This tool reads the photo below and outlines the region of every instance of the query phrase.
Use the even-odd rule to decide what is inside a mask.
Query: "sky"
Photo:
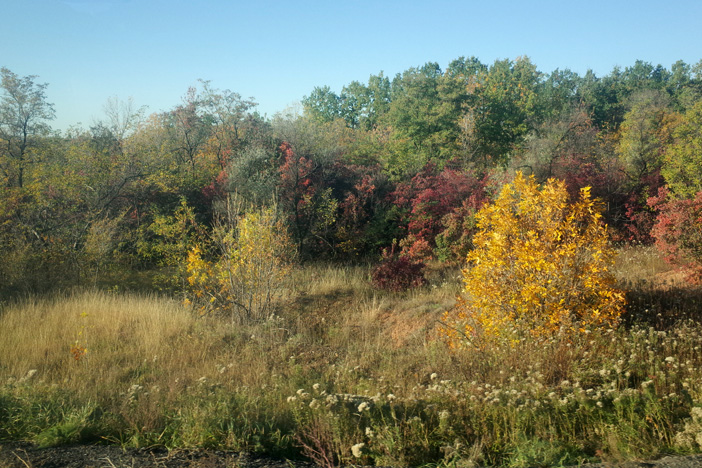
[[[0,0],[0,65],[21,76],[37,75],[37,83],[49,83],[45,93],[57,112],[51,127],[62,132],[72,126],[87,128],[104,118],[104,107],[109,99],[132,100],[136,106],[146,106],[147,113],[167,111],[180,104],[189,87],[197,85],[199,79],[209,80],[212,88],[232,91],[258,102],[257,112],[269,117],[296,105],[317,86],[330,86],[335,93],[352,81],[367,82],[369,76],[383,72],[389,78],[409,68],[435,61],[444,68],[455,58],[475,56],[486,64],[527,55],[542,73],[567,68],[582,74],[591,68],[599,77],[608,74],[615,66],[628,67],[639,59],[668,68],[679,59],[693,65],[702,59],[702,0],[591,0],[587,1],[443,0],[422,1],[368,0],[285,1],[253,0]]]

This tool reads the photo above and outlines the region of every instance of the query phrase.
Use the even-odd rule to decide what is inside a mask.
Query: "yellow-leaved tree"
[[[214,258],[207,260],[200,245],[190,249],[187,260],[187,277],[193,298],[203,314],[213,311],[231,313],[233,318],[241,322],[260,321],[266,319],[272,311],[273,302],[291,271],[295,250],[284,224],[277,216],[274,208],[262,208],[249,211],[242,215],[228,215],[226,221],[220,221],[213,231]]]
[[[505,185],[495,202],[477,213],[478,231],[473,240],[474,248],[467,256],[468,266],[463,271],[464,289],[456,307],[444,314],[442,332],[451,347],[470,345],[480,347],[496,342],[515,342],[527,336],[550,336],[559,332],[577,332],[600,326],[615,327],[626,303],[624,293],[616,288],[610,269],[614,255],[597,202],[590,197],[590,188],[582,188],[579,199],[570,203],[564,182],[551,179],[540,187],[533,178],[517,173],[513,183]]]

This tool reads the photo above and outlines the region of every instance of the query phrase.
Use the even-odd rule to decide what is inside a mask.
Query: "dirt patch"
[[[82,445],[55,447],[41,449],[29,443],[0,443],[0,467],[5,468],[156,468],[286,468],[296,467],[313,468],[313,464],[302,462],[292,462],[257,456],[251,454],[212,450],[176,450],[170,451],[163,449],[122,449],[116,446]]]
[[[83,445],[56,447],[41,449],[29,443],[0,443],[0,468],[7,468],[229,468],[315,468],[314,464],[307,462],[281,460],[253,455],[245,452],[240,453],[212,450],[180,450],[168,451],[164,449],[124,449],[114,446],[93,446]],[[702,468],[702,455],[666,457],[656,461],[633,461],[617,463],[587,464],[580,468]]]

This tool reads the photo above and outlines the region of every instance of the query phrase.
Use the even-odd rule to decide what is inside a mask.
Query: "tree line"
[[[443,69],[436,62],[410,68],[390,79],[380,72],[365,83],[350,82],[338,94],[326,86],[317,87],[302,99],[302,113],[283,112],[268,120],[256,112],[256,102],[202,80],[184,94],[182,102],[168,111],[149,115],[130,101],[109,100],[102,121],[60,133],[49,127],[55,114],[46,85],[2,67],[0,107],[0,288],[6,291],[36,290],[89,282],[118,281],[123,285],[149,271],[149,285],[173,289],[185,288],[187,256],[197,244],[204,258],[220,255],[212,238],[219,227],[248,213],[276,214],[270,225],[287,232],[296,261],[382,261],[376,284],[394,289],[420,284],[422,263],[432,260],[461,264],[470,250],[476,229],[475,215],[518,170],[542,183],[551,178],[562,180],[573,198],[586,186],[605,205],[604,217],[615,242],[653,243],[656,239],[669,256],[698,265],[702,241],[694,220],[702,205],[702,61],[693,66],[678,60],[669,69],[642,61],[600,77],[591,71],[582,76],[567,69],[543,74],[527,57],[484,64],[477,59],[460,57]]]

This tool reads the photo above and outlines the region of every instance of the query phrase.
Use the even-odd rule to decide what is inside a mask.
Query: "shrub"
[[[472,217],[485,203],[488,199],[489,180],[487,176],[479,177],[471,171],[459,171],[448,168],[439,171],[435,164],[430,163],[410,181],[399,185],[391,195],[394,205],[406,212],[402,222],[407,224],[407,237],[400,242],[402,253],[418,260],[426,260],[436,256],[443,260],[457,260],[456,254],[461,252],[462,248],[446,248],[446,239],[464,242],[460,239],[466,235],[470,236],[474,235]]]
[[[532,177],[527,179],[519,172],[513,183],[505,185],[496,201],[478,212],[478,231],[473,240],[475,248],[467,257],[469,266],[463,271],[464,293],[455,309],[445,314],[443,332],[451,346],[458,346],[467,343],[478,345],[499,338],[514,342],[529,333],[536,335],[551,335],[559,331],[583,330],[595,326],[613,326],[617,323],[625,301],[623,293],[614,288],[614,279],[609,270],[615,253],[608,242],[606,226],[601,223],[601,214],[595,201],[591,199],[588,188],[581,189],[579,200],[569,205],[565,183],[551,179],[540,188]]]
[[[421,286],[427,283],[424,276],[423,271],[425,266],[423,262],[414,260],[406,255],[396,255],[394,252],[394,244],[392,249],[383,251],[383,258],[380,264],[373,270],[372,277],[372,283],[376,288],[398,292]]]
[[[291,268],[291,260],[295,251],[282,221],[277,219],[274,209],[266,208],[236,217],[229,217],[229,221],[222,223],[214,229],[213,240],[218,254],[212,262],[203,257],[203,249],[195,246],[188,254],[187,263],[188,282],[191,288],[193,299],[198,303],[202,313],[213,311],[229,311],[242,322],[262,320],[269,316],[275,295],[279,292]]]
[[[656,240],[656,245],[661,252],[665,254],[666,261],[686,267],[691,270],[691,279],[698,281],[702,278],[702,224],[702,191],[699,191],[693,199],[675,199],[670,197],[668,190],[664,187],[659,190],[658,196],[649,198],[649,205],[653,208],[658,210],[658,215],[652,233]]]

